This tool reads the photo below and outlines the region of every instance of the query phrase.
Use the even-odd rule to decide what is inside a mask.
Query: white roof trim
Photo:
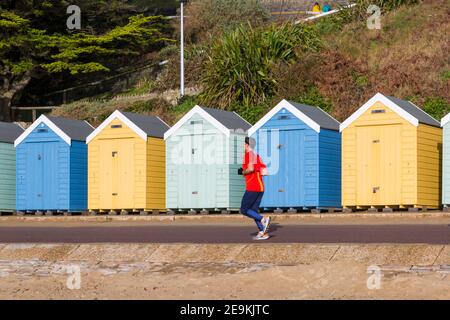
[[[119,110],[115,110],[106,120],[104,120],[100,126],[96,129],[86,138],[86,142],[87,144],[91,141],[104,129],[110,124],[113,120],[118,119],[124,123],[125,124],[138,135],[144,140],[145,140],[146,142],[148,137],[146,133],[130,120],[121,112]]]
[[[284,99],[272,109],[252,127],[249,129],[248,134],[250,136],[252,135],[259,129],[268,121],[274,117],[277,113],[283,109],[287,110],[307,125],[312,129],[318,133],[320,133],[320,129],[321,129],[320,125],[313,120],[298,109],[286,100]]]
[[[48,118],[44,115],[42,115],[29,127],[15,140],[14,145],[16,147],[31,133],[41,124],[43,123],[62,139],[69,145],[71,145],[71,138],[65,133]]]
[[[168,127],[170,128],[170,126],[162,119],[158,116],[156,116],[158,119]]]
[[[442,118],[441,123],[441,127],[444,127],[449,121],[450,123],[450,113],[447,114],[447,115]]]
[[[230,135],[230,130],[221,123],[207,112],[200,107],[200,106],[197,105],[192,109],[184,116],[172,127],[164,134],[164,140],[166,140],[179,129],[183,125],[190,119],[191,119],[193,115],[198,114],[202,116],[204,118],[220,131],[226,135],[228,138]]]
[[[251,126],[253,124],[250,123],[246,120],[239,114],[234,111],[232,112],[244,121]]]
[[[20,124],[22,123],[16,122],[13,123],[22,129],[25,130],[25,128]]]
[[[418,119],[413,116],[400,107],[381,93],[378,93],[368,101],[348,118],[340,125],[340,132],[341,132],[357,119],[371,107],[377,102],[381,102],[384,105],[415,126],[419,125]]]
[[[85,123],[89,125],[92,129],[95,129],[95,127],[90,124],[87,120],[84,120]]]

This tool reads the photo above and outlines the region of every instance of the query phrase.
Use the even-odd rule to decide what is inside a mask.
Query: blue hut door
[[[265,194],[262,203],[263,207],[277,207],[281,208],[286,207],[303,207],[305,202],[305,183],[304,174],[305,170],[304,155],[304,130],[280,130],[278,133],[278,139],[276,139],[277,135],[276,131],[261,131],[259,134],[259,143],[267,145],[268,156],[270,156],[270,175],[264,178],[265,184]],[[263,161],[267,161],[263,154]]]
[[[55,168],[55,163],[57,166],[57,152],[58,142],[47,142],[45,143],[30,143],[28,147],[29,154],[27,158],[28,164],[26,166],[32,170],[26,178],[31,180],[27,185],[27,202],[29,203],[28,207],[35,208],[38,210],[52,210],[57,209],[57,172],[57,168]]]
[[[304,178],[305,174],[304,151],[304,130],[289,130],[280,132],[280,163],[281,169],[280,180],[280,188],[283,188],[282,197],[284,200],[285,207],[296,207],[304,205],[305,201],[304,193],[305,184],[306,182]]]

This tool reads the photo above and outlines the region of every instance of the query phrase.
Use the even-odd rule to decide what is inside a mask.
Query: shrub
[[[276,88],[276,82],[273,72],[274,67],[280,64],[289,64],[295,61],[303,52],[312,51],[317,51],[321,45],[320,39],[315,28],[305,25],[294,25],[290,23],[279,25],[272,25],[267,28],[254,28],[249,25],[242,25],[232,32],[224,35],[213,43],[208,53],[208,58],[202,78],[204,90],[201,96],[201,100],[209,104],[216,104],[221,107],[237,104],[246,105],[256,105],[264,103],[266,99],[272,97]]]
[[[292,99],[296,102],[312,106],[319,107],[323,110],[328,113],[331,113],[333,110],[333,106],[331,102],[327,99],[321,95],[317,88],[314,86],[310,86],[305,92],[299,95],[299,96]]]
[[[442,118],[449,112],[450,112],[450,103],[445,99],[441,97],[427,97],[423,105],[423,110],[439,121]]]
[[[176,114],[179,115],[183,115],[189,111],[196,105],[198,104],[198,100],[196,96],[184,96],[178,103],[178,104],[171,108],[170,109],[171,112]]]

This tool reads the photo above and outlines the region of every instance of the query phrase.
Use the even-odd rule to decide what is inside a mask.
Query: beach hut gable
[[[21,143],[33,132],[40,126],[46,125],[44,126],[46,126],[50,129],[64,141],[69,145],[71,145],[71,137],[70,137],[47,117],[44,115],[42,115],[29,127],[15,140],[14,145],[16,147]]]
[[[405,101],[397,98],[386,96],[380,93],[378,93],[368,101],[354,113],[346,120],[341,124],[340,129],[341,132],[355,121],[377,102],[381,102],[385,106],[389,108],[396,113],[401,117],[413,125],[417,127],[421,123],[433,126],[439,126],[439,122],[430,116],[421,109],[409,101]]]
[[[171,136],[193,117],[194,115],[198,114],[219,130],[221,132],[229,138],[231,132],[236,132],[240,130],[244,133],[252,126],[236,113],[220,110],[209,108],[202,107],[197,105],[184,116],[170,129],[164,134],[164,139],[167,140]]]
[[[446,116],[445,115],[443,119],[442,117],[441,123],[441,127],[443,127],[448,123],[450,122],[450,114],[449,112]]]
[[[249,135],[252,135],[274,117],[278,113],[282,110],[285,109],[305,124],[316,132],[320,133],[321,128],[324,128],[337,131],[339,127],[339,123],[320,108],[308,106],[285,100],[283,100],[276,106],[253,126],[253,127],[249,129]]]
[[[162,138],[164,133],[169,127],[165,122],[158,117],[154,115],[155,121],[149,122],[150,117],[120,111],[117,110],[109,116],[104,122],[87,137],[86,142],[88,143],[94,139],[101,132],[116,119],[120,120],[123,123],[127,126],[133,131],[141,138],[146,142],[149,136],[153,136],[158,138]],[[139,120],[142,119],[145,124],[142,128],[139,124]]]

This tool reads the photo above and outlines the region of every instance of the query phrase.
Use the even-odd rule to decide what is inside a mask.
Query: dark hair
[[[245,144],[249,145],[252,148],[254,148],[256,144],[256,143],[255,139],[254,139],[250,137],[246,137],[245,140]]]

